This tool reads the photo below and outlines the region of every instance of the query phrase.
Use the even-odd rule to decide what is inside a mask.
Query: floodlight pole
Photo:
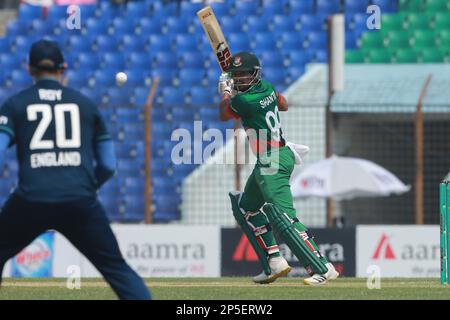
[[[144,107],[145,131],[145,179],[144,200],[145,208],[144,212],[145,216],[145,223],[150,225],[153,221],[153,204],[152,199],[153,191],[151,178],[152,176],[151,164],[152,160],[152,151],[151,144],[152,138],[151,133],[152,123],[152,119],[151,115],[156,91],[160,80],[159,76],[154,79],[154,80],[151,86],[150,91],[148,96]]]
[[[325,153],[327,158],[332,156],[332,145],[333,115],[331,109],[331,102],[333,95],[336,91],[340,91],[344,89],[344,74],[345,40],[344,16],[340,14],[329,16],[327,21],[328,39],[328,93],[327,102],[325,110],[326,140]],[[334,210],[333,200],[327,198],[327,216],[326,218],[328,227],[335,227]]]
[[[423,100],[430,82],[431,82],[432,75],[430,74],[427,78],[422,88],[417,105],[416,109],[415,118],[415,146],[416,152],[415,156],[416,160],[415,193],[415,223],[421,226],[424,222],[424,152],[424,119],[422,107],[423,105]]]

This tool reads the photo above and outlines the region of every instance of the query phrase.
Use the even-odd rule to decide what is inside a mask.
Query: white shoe
[[[267,275],[263,272],[253,278],[253,282],[260,284],[267,284],[273,282],[278,278],[284,276],[286,276],[292,269],[289,265],[287,261],[281,256],[277,257],[276,257],[269,259],[269,265],[271,269],[271,274]]]
[[[304,283],[308,285],[317,286],[326,284],[328,281],[336,279],[339,275],[339,274],[331,263],[327,263],[326,265],[328,269],[328,271],[324,274],[313,274],[311,277],[304,279]]]

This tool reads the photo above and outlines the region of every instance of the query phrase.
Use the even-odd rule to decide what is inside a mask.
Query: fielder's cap
[[[260,63],[258,59],[254,54],[247,52],[239,52],[233,56],[232,60],[227,71],[231,72],[250,71],[254,71],[255,69],[260,67]]]
[[[41,70],[50,71],[54,71],[64,69],[67,67],[62,53],[57,43],[49,40],[39,40],[32,45],[29,55],[29,65],[33,68]]]

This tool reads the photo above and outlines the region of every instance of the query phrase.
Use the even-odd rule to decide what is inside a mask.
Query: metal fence
[[[231,164],[213,164],[217,159],[227,157],[226,154],[234,154],[234,142],[232,138],[222,151],[217,153],[208,161],[195,170],[183,183],[182,191],[181,222],[188,224],[220,224],[224,226],[231,226],[235,225],[228,196],[228,192],[235,189],[236,184],[235,165]],[[325,108],[327,99],[326,92],[326,67],[317,65],[312,67],[309,74],[292,85],[284,94],[289,102],[289,111],[285,113],[280,113],[281,122],[285,138],[289,141],[310,146],[311,152],[306,156],[304,166],[325,157]],[[326,217],[325,204],[324,199],[309,199],[305,200],[295,200],[295,204],[300,220],[309,226],[324,226]],[[240,191],[244,189],[246,181],[252,170],[254,165],[248,163],[241,166],[240,175]]]
[[[450,161],[448,156],[450,127],[450,101],[449,96],[450,78],[449,65],[361,65],[346,67],[346,89],[333,98],[332,106],[334,121],[333,151],[340,155],[365,158],[375,162],[391,171],[407,184],[412,186],[411,191],[403,195],[384,198],[358,199],[343,202],[343,209],[348,224],[402,224],[415,223],[415,203],[417,195],[416,175],[417,171],[416,150],[420,147],[415,139],[416,127],[416,110],[426,78],[431,75],[431,81],[425,93],[422,110],[424,115],[423,130],[423,168],[424,172],[423,183],[423,221],[427,224],[435,224],[439,222],[438,184],[450,170]]]

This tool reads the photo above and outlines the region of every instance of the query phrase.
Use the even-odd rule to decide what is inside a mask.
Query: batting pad
[[[247,237],[249,241],[256,253],[258,257],[264,272],[267,276],[271,274],[271,269],[269,265],[267,257],[267,253],[261,248],[257,241],[256,237],[254,233],[248,224],[245,218],[245,212],[239,207],[239,203],[242,193],[235,191],[229,193],[230,198],[232,207],[232,211],[235,218],[238,224],[241,228],[244,233]]]
[[[318,256],[314,254],[297,232],[288,217],[273,204],[267,203],[263,205],[261,210],[266,214],[274,229],[289,247],[297,258],[301,261],[303,265],[311,267],[315,273],[323,274],[327,272],[328,268],[320,260]]]

